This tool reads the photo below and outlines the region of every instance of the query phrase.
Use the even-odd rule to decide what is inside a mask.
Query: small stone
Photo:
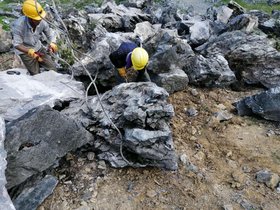
[[[157,192],[153,190],[149,190],[149,192],[148,190],[146,195],[150,198],[152,198],[156,196],[157,194]]]
[[[272,189],[276,188],[280,180],[279,176],[277,174],[264,170],[257,172],[256,177],[257,181],[261,183],[265,183],[267,187],[268,187]]]
[[[220,111],[222,112],[218,112],[214,113],[214,115],[217,119],[217,120],[221,122],[224,121],[230,120],[233,116],[229,113],[226,111]]]
[[[98,167],[97,168],[102,170],[106,170],[107,166],[106,168],[106,164],[105,161],[99,161],[98,163]]]
[[[88,165],[87,165],[91,170],[95,170],[97,166],[96,162],[92,162]]]
[[[191,136],[190,139],[190,141],[197,141],[197,138],[195,136]]]
[[[226,157],[231,157],[233,155],[232,151],[229,151],[226,155]]]
[[[275,135],[275,132],[272,130],[268,130],[266,134],[268,137]]]
[[[197,173],[198,173],[198,169],[197,166],[193,165],[192,163],[188,162],[186,165],[186,170],[190,172]]]
[[[180,156],[180,160],[185,164],[187,164],[189,162],[188,159],[187,155],[185,154],[184,154]]]
[[[205,153],[204,153],[201,151],[197,152],[194,156],[194,158],[196,158],[198,160],[204,160],[206,156]]]
[[[245,183],[246,176],[245,175],[242,171],[238,170],[236,170],[232,173],[232,177],[234,181],[238,183],[243,184]]]
[[[199,94],[197,90],[195,89],[191,89],[191,93],[193,96],[197,96]]]
[[[67,153],[66,156],[66,160],[69,161],[74,159],[73,155],[71,153]]]
[[[86,172],[88,173],[92,171],[90,167],[86,167],[85,169],[85,173]]]
[[[59,180],[61,180],[65,178],[67,176],[64,174],[60,175],[59,176]]]
[[[83,206],[87,206],[87,202],[83,201],[81,201],[81,205]]]
[[[92,195],[92,198],[96,198],[98,194],[97,190],[95,190]]]
[[[228,166],[234,169],[238,168],[238,166],[236,162],[232,160],[228,159],[227,160]]]
[[[239,189],[241,186],[241,184],[237,182],[236,184],[235,182],[235,188]]]
[[[190,107],[190,108],[186,110],[187,115],[191,117],[197,116],[198,114],[198,112],[194,107]]]
[[[217,107],[217,108],[221,110],[226,110],[226,106],[222,104],[219,104],[215,106]]]
[[[229,204],[227,205],[225,205],[223,206],[224,210],[233,210],[233,206]]]
[[[243,166],[242,169],[244,173],[250,173],[251,171],[251,169],[247,166]]]
[[[212,91],[210,92],[209,93],[209,97],[210,97],[215,100],[217,100],[218,96],[218,94]]]
[[[241,123],[242,128],[243,127],[247,126],[247,123],[243,122],[244,123]]]
[[[64,184],[71,185],[73,184],[72,181],[68,180],[70,181],[65,181]]]
[[[200,103],[203,103],[205,100],[205,96],[202,92],[199,96]]]
[[[193,135],[197,134],[197,130],[193,125],[191,128],[191,134]]]
[[[87,159],[91,161],[93,161],[95,158],[95,153],[91,152],[90,151],[87,155]]]

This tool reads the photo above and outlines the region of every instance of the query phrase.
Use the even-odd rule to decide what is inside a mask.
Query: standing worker
[[[15,48],[15,53],[20,56],[22,61],[31,75],[35,75],[40,73],[40,66],[47,70],[56,70],[55,64],[51,57],[41,43],[40,39],[44,33],[47,38],[49,42],[48,51],[53,53],[57,52],[58,48],[56,44],[52,42],[53,38],[51,35],[50,29],[48,23],[44,20],[46,13],[42,7],[37,1],[33,0],[25,0],[22,6],[22,11],[24,15],[19,18],[14,22],[12,26],[13,40],[13,44]]]
[[[136,82],[146,82],[151,81],[146,69],[147,63],[148,65],[149,56],[146,50],[141,47],[138,47],[135,43],[131,42],[123,42],[116,51],[112,52],[109,56],[110,59],[113,64],[117,69],[118,71],[116,74],[117,80],[119,83],[126,82],[127,80],[127,71],[136,71],[137,75]]]

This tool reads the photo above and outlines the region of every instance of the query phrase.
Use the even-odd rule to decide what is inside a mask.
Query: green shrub
[[[97,4],[99,6],[101,5],[103,1],[101,0],[55,0],[55,3],[59,5],[66,6],[66,7],[69,6],[73,7],[77,9],[81,9],[85,6],[93,4]]]
[[[10,25],[6,22],[5,21],[6,17],[2,16],[0,16],[0,25],[1,25],[3,30],[8,31],[10,30]]]
[[[68,46],[65,40],[61,39],[57,42],[58,48],[59,46],[59,51],[61,58],[65,60],[68,64],[64,63],[65,62],[59,61],[60,65],[61,63],[62,68],[68,69],[69,68],[68,63],[69,65],[73,65],[75,61],[75,60],[72,54],[71,47]]]
[[[244,2],[246,1],[239,0],[234,1],[237,3],[247,10],[258,10],[266,12],[270,14],[271,14],[272,10],[280,10],[280,5],[276,5],[270,6],[266,3],[259,3],[251,4]],[[221,3],[226,4],[230,2],[230,0],[221,0]]]

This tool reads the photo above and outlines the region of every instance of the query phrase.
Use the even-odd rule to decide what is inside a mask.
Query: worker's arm
[[[18,44],[20,45],[15,46],[16,49],[22,52],[27,54],[30,48],[25,47],[23,44]]]
[[[48,49],[50,52],[55,53],[58,51],[58,47],[55,42],[55,40],[54,42],[55,38],[54,34],[51,33],[51,30],[47,22],[43,20],[42,21],[44,22],[42,22],[44,29],[43,27],[43,32],[46,36],[48,40],[49,44]]]
[[[23,44],[23,36],[22,32],[23,30],[21,25],[17,24],[16,24],[12,26],[13,40],[13,44],[16,49],[24,53],[28,53],[29,48],[25,47]]]
[[[48,24],[45,20],[42,20],[41,24],[43,25],[43,32],[46,36],[48,40],[49,43],[54,42],[54,37],[51,32],[51,30]]]
[[[15,46],[16,49],[27,54],[31,57],[39,61],[40,62],[41,62],[44,60],[40,57],[43,55],[39,55],[41,54],[37,52],[32,48],[28,48],[21,44],[22,45]]]

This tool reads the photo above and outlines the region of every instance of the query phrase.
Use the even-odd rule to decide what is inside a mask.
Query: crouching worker
[[[39,3],[34,0],[25,0],[22,6],[22,11],[24,15],[19,18],[14,22],[12,26],[13,40],[13,44],[15,49],[15,53],[20,56],[22,61],[31,75],[35,75],[40,73],[40,66],[47,70],[55,70],[56,72],[56,67],[50,55],[47,55],[48,51],[54,53],[58,51],[57,45],[52,42],[52,38],[49,27],[48,23],[44,20],[46,13]],[[45,48],[44,48],[40,40],[43,35],[43,32],[50,43],[47,51]]]
[[[130,42],[123,42],[116,51],[112,52],[109,56],[110,59],[112,63],[116,68],[117,70],[116,75],[117,81],[118,83],[127,82],[129,78],[128,77],[130,76],[127,74],[133,72],[137,74],[136,78],[136,82],[146,82],[151,81],[146,69],[147,64],[149,59],[149,56],[146,50],[140,47],[137,47],[136,43]]]

